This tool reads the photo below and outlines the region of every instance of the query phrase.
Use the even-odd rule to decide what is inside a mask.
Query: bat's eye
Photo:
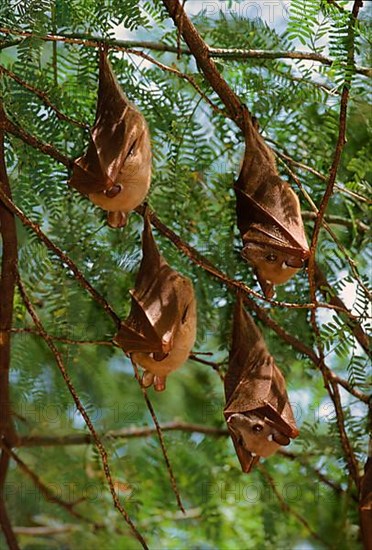
[[[270,253],[272,254],[268,254],[265,258],[267,261],[271,262],[275,262],[277,259],[277,255]]]
[[[262,431],[263,430],[263,426],[260,424],[254,424],[252,427],[252,431],[256,433],[258,433]]]

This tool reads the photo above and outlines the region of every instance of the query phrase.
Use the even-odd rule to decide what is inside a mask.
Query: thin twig
[[[278,489],[277,489],[275,481],[264,466],[261,463],[258,467],[263,476],[266,480],[271,488],[276,497],[283,512],[287,513],[293,516],[297,521],[303,525],[308,532],[314,539],[319,541],[323,544],[328,548],[332,548],[332,545],[327,542],[315,532],[306,519],[301,515],[293,508],[289,506]]]
[[[363,222],[359,220],[353,221],[352,219],[334,215],[326,215],[324,219],[329,224],[339,225],[351,228],[357,227],[355,228],[362,234],[369,231],[369,227]],[[305,220],[316,220],[317,216],[317,212],[302,211],[302,218]]]
[[[317,305],[316,292],[315,273],[316,267],[315,256],[317,248],[318,238],[328,204],[333,192],[344,146],[346,142],[346,125],[349,91],[352,80],[352,75],[347,73],[341,96],[339,120],[339,132],[333,160],[325,192],[319,208],[318,214],[315,224],[311,243],[308,274],[310,290],[310,296],[313,303]],[[310,314],[310,318],[317,344],[319,357],[320,359],[318,366],[322,374],[325,386],[334,406],[341,443],[348,467],[349,473],[359,491],[360,479],[358,465],[352,448],[345,429],[344,416],[337,382],[333,380],[331,371],[325,367],[323,346],[316,318],[316,310],[311,310]],[[347,66],[354,66],[354,27],[359,11],[362,6],[362,0],[355,0],[354,2],[349,25],[348,36],[350,45],[347,57]]]
[[[98,451],[101,458],[103,469],[110,491],[115,508],[119,511],[135,537],[139,541],[143,548],[148,549],[147,545],[143,537],[139,532],[124,507],[121,503],[116,491],[109,466],[107,452],[100,439],[95,429],[89,416],[80,400],[75,388],[66,369],[60,353],[49,335],[44,328],[34,308],[19,277],[18,279],[18,286],[21,296],[26,308],[42,337],[54,356],[57,366],[74,401],[76,406],[84,420],[91,434]]]
[[[68,266],[74,274],[76,279],[81,285],[85,289],[89,292],[97,303],[99,303],[115,322],[118,328],[121,322],[119,317],[105,299],[96,291],[79,270],[72,260],[43,233],[38,225],[32,222],[23,213],[19,208],[15,206],[13,202],[9,200],[0,188],[0,198],[12,212],[17,215],[24,225],[31,228],[38,236],[43,243],[50,249],[54,251],[64,264]],[[161,446],[171,479],[172,486],[178,499],[179,499],[176,484],[164,443],[164,440],[153,408],[151,402],[146,393],[144,395],[146,404],[157,428]],[[54,345],[52,337],[48,334],[49,341]],[[136,373],[136,377],[142,389],[139,378]],[[42,337],[43,333],[39,331],[39,326],[35,324]]]
[[[221,371],[220,364],[198,357],[196,354],[190,354],[189,359],[190,359],[201,364],[203,364],[211,367],[217,372],[219,376],[222,381],[224,380],[224,377]]]
[[[0,446],[14,461],[23,473],[32,480],[33,483],[44,497],[46,501],[54,503],[67,511],[72,516],[85,522],[91,523],[91,520],[73,509],[79,502],[72,502],[70,503],[65,501],[55,494],[40,478],[36,473],[32,471],[26,463],[15,453],[0,442]]]
[[[53,146],[40,140],[40,139],[27,132],[22,128],[13,122],[7,117],[3,122],[2,120],[2,125],[6,132],[10,133],[16,137],[20,139],[32,147],[53,158],[68,168],[71,169],[73,165],[73,161],[71,160],[65,155],[59,151]]]
[[[54,111],[58,119],[68,122],[74,125],[84,129],[89,129],[89,125],[78,121],[71,117],[62,113],[52,102],[49,98],[47,94],[43,91],[28,83],[22,79],[17,75],[8,69],[1,65],[0,66],[0,74],[3,73],[12,79],[25,89],[31,92],[41,99],[45,106],[48,107]]]
[[[345,421],[343,409],[340,396],[339,388],[336,380],[329,376],[331,386],[333,391],[332,399],[335,407],[337,424],[340,436],[341,443],[348,466],[349,471],[357,489],[359,491],[360,480],[359,466],[345,429]]]
[[[175,495],[177,503],[181,511],[185,514],[185,509],[182,503],[176,480],[173,471],[169,458],[164,439],[163,433],[154,410],[151,402],[148,397],[146,389],[141,382],[141,377],[140,377],[137,365],[132,360],[133,370],[134,368],[135,377],[140,387],[145,400],[147,406],[152,418],[158,437],[169,476],[172,488]]]
[[[0,522],[1,530],[3,533],[8,546],[9,550],[20,550],[14,531],[11,524],[5,503],[4,489],[6,481],[6,477],[9,465],[10,460],[8,454],[2,450],[0,458]]]
[[[113,347],[117,347],[119,346],[110,340],[77,340],[65,337],[61,337],[54,335],[50,334],[50,337],[54,340],[63,343],[71,345],[97,345]],[[28,327],[22,328],[14,328],[10,329],[10,332],[16,334],[35,334],[39,336],[41,335],[37,329]]]
[[[330,199],[332,195],[346,139],[346,125],[348,101],[349,97],[349,92],[352,80],[352,75],[347,74],[341,96],[339,120],[339,130],[337,142],[333,160],[327,184],[326,190],[320,205],[318,215],[314,227],[310,250],[309,267],[309,280],[314,279],[315,263],[315,256],[318,238],[324,216]],[[351,16],[348,34],[350,45],[347,57],[347,63],[348,67],[354,67],[354,37],[355,33],[354,29],[355,23],[362,5],[362,0],[355,0],[352,11]],[[313,291],[312,300],[316,297]]]
[[[336,312],[342,316],[344,313],[348,318],[347,324],[355,337],[368,355],[370,355],[369,338],[365,333],[360,323],[345,305],[341,299],[335,295],[333,289],[328,302],[332,305],[338,306]],[[344,247],[330,227],[327,221],[323,218],[322,224],[325,229],[330,235],[340,250],[344,255],[349,264],[355,278],[368,297],[370,297],[370,292],[361,279],[354,263],[347,253]],[[283,163],[286,170],[292,179],[296,184],[306,199],[313,210],[314,215],[317,219],[318,213],[318,209],[311,197],[302,184],[300,180],[294,172],[284,163]],[[329,295],[323,291],[326,288],[331,288],[327,280],[320,270],[319,266],[315,262],[315,267],[314,280],[316,285],[321,291],[324,296]]]
[[[64,266],[69,268],[73,273],[76,279],[85,290],[87,290],[96,302],[99,303],[112,319],[119,328],[121,320],[110,305],[101,294],[99,294],[93,286],[89,282],[68,255],[53,243],[41,229],[39,225],[33,222],[10,200],[0,188],[0,200],[5,204],[7,208],[17,216],[25,226],[30,228],[48,248],[56,254]]]
[[[303,456],[297,453],[290,452],[284,449],[280,449],[277,453],[285,458],[291,460],[291,461],[300,463],[303,467],[310,471],[311,476],[315,475],[320,481],[329,487],[339,495],[346,493],[342,486],[327,478],[320,470],[309,463],[307,455]],[[358,500],[356,496],[352,495],[353,500],[356,501]]]
[[[140,57],[150,62],[165,71],[174,74],[190,83],[202,98],[210,105],[214,112],[225,117],[228,116],[226,112],[221,109],[211,101],[207,95],[205,94],[196,81],[193,77],[185,73],[184,73],[173,67],[170,67],[158,61],[152,57],[145,53],[141,51],[131,49],[127,49],[126,52]]]
[[[75,531],[79,531],[83,530],[83,527],[76,524],[65,524],[58,526],[35,526],[31,527],[19,526],[14,527],[14,533],[28,537],[52,537],[55,535],[64,535],[67,533],[71,533]]]
[[[70,345],[99,345],[111,347],[120,347],[113,340],[76,340],[65,337],[59,337],[50,334],[50,336],[53,340]],[[354,387],[346,380],[338,376],[331,370],[333,379],[346,390],[355,397],[368,405],[370,399],[368,395],[364,394],[359,390]],[[225,378],[221,371],[221,367],[224,362],[220,363],[213,362],[199,357],[199,355],[214,355],[210,352],[194,352],[189,355],[189,359],[202,364],[212,367],[218,374],[221,380]],[[27,327],[25,328],[14,328],[10,329],[10,333],[21,334],[23,333],[40,335],[37,329]]]

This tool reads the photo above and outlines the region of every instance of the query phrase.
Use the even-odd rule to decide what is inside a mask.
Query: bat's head
[[[127,150],[119,171],[115,178],[115,182],[109,187],[100,192],[88,194],[91,201],[109,212],[120,212],[124,214],[136,208],[145,198],[149,190],[151,179],[151,157],[150,136],[145,121],[140,118],[137,125],[137,131],[133,135],[126,145]],[[121,216],[118,224],[114,219],[109,219],[109,224],[114,227],[120,227],[126,224]]]
[[[233,413],[227,419],[228,427],[232,434],[237,447],[244,450],[244,453],[240,453],[240,457],[244,471],[249,472],[258,461],[260,457],[267,458],[276,452],[282,446],[287,446],[290,442],[290,438],[274,426],[272,422],[253,413],[248,413],[244,414],[238,413]]]
[[[305,265],[305,258],[300,254],[292,253],[288,251],[284,251],[259,243],[247,242],[242,251],[243,258],[251,264],[255,269],[257,277],[264,292],[267,297],[271,297],[268,293],[268,288],[273,285],[277,285],[285,283]]]

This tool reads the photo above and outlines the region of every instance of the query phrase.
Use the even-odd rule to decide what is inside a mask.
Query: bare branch
[[[64,525],[49,527],[51,526],[38,526],[30,527],[18,526],[14,527],[14,531],[16,534],[23,535],[29,537],[43,537],[41,536],[50,537],[56,535],[70,533],[75,531],[79,531],[83,529],[83,527],[76,524],[62,524]]]

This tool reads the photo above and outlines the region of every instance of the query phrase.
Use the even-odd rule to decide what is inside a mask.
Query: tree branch
[[[63,436],[33,435],[20,437],[17,443],[17,447],[40,447],[78,445],[85,445],[94,443],[91,433],[86,433],[82,434],[71,434]],[[160,425],[162,432],[175,431],[181,431],[189,433],[199,433],[218,437],[228,435],[228,430],[224,428],[217,428],[210,426],[188,423],[178,421],[174,422],[164,423]],[[120,430],[110,431],[100,435],[101,440],[129,439],[140,438],[145,437],[149,437],[157,434],[157,427],[144,426],[146,427],[132,427]]]
[[[41,99],[45,106],[53,110],[59,120],[65,121],[70,123],[81,128],[89,130],[89,125],[78,121],[73,118],[66,115],[61,112],[51,101],[46,93],[31,85],[22,79],[17,75],[8,69],[1,65],[0,66],[0,74],[6,74],[10,78],[16,82],[21,86],[27,90],[31,92]]]
[[[183,37],[189,48],[196,60],[199,67],[204,74],[207,80],[226,107],[227,111],[229,115],[244,132],[244,118],[242,114],[242,105],[238,97],[221,75],[210,55],[210,49],[202,38],[189,18],[179,0],[163,0],[164,5],[172,18],[179,32]]]
[[[11,201],[4,195],[0,188],[0,198],[12,212],[16,214],[25,226],[33,230],[49,249],[56,253],[64,265],[68,266],[74,274],[77,280],[92,296],[95,301],[101,305],[114,321],[117,326],[120,326],[120,319],[108,303],[90,284],[69,257],[51,241],[42,231],[38,225],[34,223]],[[236,291],[236,289],[245,292],[247,287],[242,283],[230,279],[216,268],[205,258],[191,246],[183,241],[170,229],[161,222],[152,211],[149,211],[150,218],[153,225],[164,235],[169,239],[188,257],[195,263],[222,281]],[[301,353],[308,356],[317,366],[319,359],[312,349],[295,337],[287,332],[267,314],[266,310],[255,303],[247,294],[243,299],[249,308],[255,312],[260,320],[267,326],[272,329],[285,341],[295,349]],[[343,386],[351,393],[365,402],[369,398],[350,386],[347,381],[343,381]],[[138,211],[143,214],[143,207],[139,207]]]
[[[194,53],[186,48],[179,49],[178,47],[156,42],[148,41],[110,39],[102,36],[96,36],[85,33],[66,33],[57,35],[53,34],[43,35],[19,29],[1,27],[0,32],[9,35],[14,35],[26,37],[34,37],[44,41],[61,42],[98,48],[100,44],[104,44],[117,51],[125,51],[129,49],[138,48],[161,52],[166,52],[190,56]],[[287,51],[281,50],[277,51],[234,48],[229,48],[207,47],[208,57],[232,60],[261,59],[275,60],[276,59],[294,59],[314,61],[324,65],[330,66],[334,63],[333,59],[314,52],[298,51]],[[356,72],[368,77],[372,77],[372,69],[368,67],[356,66]],[[0,44],[0,49],[17,45],[21,42],[15,39],[10,41]]]
[[[11,448],[15,443],[17,438],[12,419],[9,384],[10,360],[10,330],[12,325],[14,293],[15,293],[17,261],[17,238],[14,214],[10,212],[0,199],[0,229],[2,240],[2,252],[0,282],[0,403],[0,441],[3,446]],[[5,502],[5,490],[6,478],[9,465],[9,456],[2,450],[0,460],[0,525],[10,550],[18,550],[18,544],[9,519]],[[11,198],[11,191],[8,179],[5,162],[4,133],[2,125],[5,115],[0,101],[0,190],[7,198]]]
[[[0,188],[0,199],[6,206],[9,211],[14,213],[21,221],[25,226],[30,228],[47,247],[56,254],[64,266],[66,266],[70,269],[81,286],[87,290],[95,301],[102,306],[105,311],[112,319],[117,327],[119,328],[121,320],[120,319],[111,306],[105,299],[89,282],[68,255],[53,243],[41,229],[39,225],[33,222],[10,200]]]
[[[65,501],[56,495],[27,465],[27,464],[22,461],[18,455],[4,445],[0,443],[2,450],[8,454],[10,458],[12,458],[19,468],[27,477],[31,479],[34,484],[45,499],[45,500],[56,504],[67,511],[72,516],[85,522],[90,522],[90,520],[78,512],[74,510],[74,506],[79,502],[74,502],[70,503]]]
[[[57,150],[56,148],[49,144],[43,142],[36,137],[30,134],[10,120],[7,116],[1,122],[3,127],[6,132],[10,133],[16,137],[20,139],[32,147],[39,150],[43,153],[53,158],[58,162],[66,166],[67,168],[72,169],[73,163],[68,157]]]
[[[315,269],[315,256],[318,238],[324,216],[330,199],[332,195],[346,139],[346,127],[347,111],[350,87],[352,82],[352,73],[347,73],[341,96],[339,120],[339,130],[337,142],[326,190],[318,210],[317,219],[315,223],[310,250],[309,267],[309,281],[314,277]],[[347,65],[349,69],[355,65],[354,60],[354,52],[355,46],[354,42],[355,32],[354,27],[362,4],[362,0],[355,0],[351,15],[348,33],[348,37],[350,45],[347,57]],[[312,300],[316,298],[314,291],[312,294]]]
[[[5,503],[4,493],[4,489],[9,463],[9,457],[7,453],[2,450],[0,458],[0,522],[1,530],[3,533],[8,546],[9,550],[20,550],[18,543],[9,518]]]
[[[82,287],[88,291],[96,302],[100,304],[116,323],[117,329],[120,325],[121,321],[119,317],[108,303],[94,288],[79,270],[73,261],[43,233],[39,226],[27,218],[19,208],[15,206],[13,202],[4,194],[0,187],[0,198],[13,213],[17,215],[24,225],[31,228],[38,236],[43,243],[59,257],[63,264],[69,267]],[[175,480],[169,460],[164,442],[155,413],[150,400],[146,393],[144,396],[146,404],[157,428],[160,443],[164,458],[166,462],[172,485],[178,501],[179,497]],[[36,322],[35,324],[39,333],[44,339],[44,332],[40,330],[39,326]],[[134,369],[137,381],[143,391],[141,382],[135,369]],[[54,345],[53,338],[48,334],[49,341]]]
[[[340,225],[345,227],[352,228],[356,227],[357,231],[363,234],[367,232],[369,228],[366,224],[359,220],[353,221],[352,219],[334,215],[326,215],[324,219],[328,224]],[[302,211],[302,218],[305,220],[317,220],[317,213],[308,211]]]

